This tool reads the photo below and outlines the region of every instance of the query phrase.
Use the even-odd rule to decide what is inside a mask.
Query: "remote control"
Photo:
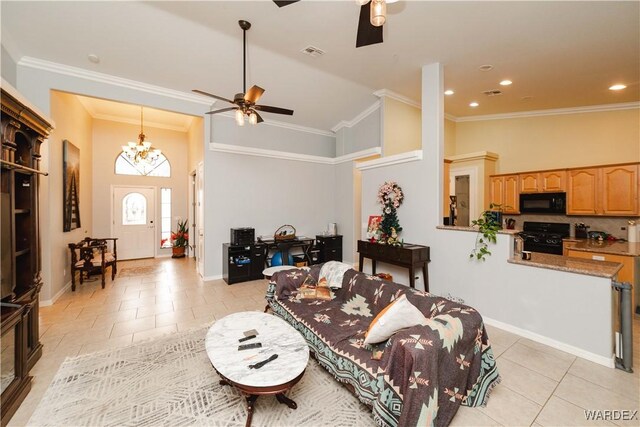
[[[237,341],[242,342],[247,341],[256,337],[256,335],[249,335],[251,336],[247,336],[240,339]]]
[[[261,343],[252,343],[250,344],[244,344],[239,346],[238,349],[240,351],[250,349],[263,347]]]

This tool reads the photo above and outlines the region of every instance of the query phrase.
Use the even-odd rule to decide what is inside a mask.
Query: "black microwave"
[[[566,193],[533,193],[531,194],[520,194],[520,212],[523,213],[558,214],[566,214]]]

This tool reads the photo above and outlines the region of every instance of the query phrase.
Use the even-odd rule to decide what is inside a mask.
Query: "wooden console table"
[[[428,266],[430,259],[430,248],[426,246],[405,243],[404,246],[393,246],[365,241],[359,239],[357,248],[359,255],[359,271],[363,270],[364,257],[372,260],[372,274],[376,275],[376,262],[378,261],[407,268],[409,270],[410,284],[410,288],[415,288],[415,268],[422,268],[425,287],[425,291],[429,293]]]

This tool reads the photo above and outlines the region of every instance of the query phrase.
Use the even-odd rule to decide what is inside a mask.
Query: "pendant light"
[[[138,142],[128,142],[128,145],[122,147],[123,152],[133,163],[138,164],[142,162],[145,162],[149,164],[154,164],[161,154],[161,150],[153,148],[151,142],[145,140],[146,137],[143,130],[143,107],[141,107],[141,130],[138,136]]]

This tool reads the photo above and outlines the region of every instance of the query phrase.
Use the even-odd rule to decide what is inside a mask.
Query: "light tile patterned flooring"
[[[193,259],[150,259],[118,263],[120,269],[143,266],[160,268],[162,272],[149,276],[118,277],[112,283],[108,278],[106,288],[101,290],[99,281],[86,283],[73,292],[68,291],[53,306],[40,308],[41,340],[44,346],[43,356],[31,372],[34,377],[31,391],[8,425],[17,426],[25,425],[61,364],[66,357],[129,344],[142,340],[194,328],[236,311],[263,310],[266,282],[262,280],[228,286],[223,280],[204,282],[197,276]],[[461,408],[451,424],[458,426],[483,426],[488,425],[527,426],[640,425],[640,421],[586,422],[584,409],[607,409],[638,410],[640,387],[640,321],[636,318],[634,325],[634,365],[637,372],[630,374],[607,368],[493,327],[487,327],[503,382],[495,388],[486,408]]]

